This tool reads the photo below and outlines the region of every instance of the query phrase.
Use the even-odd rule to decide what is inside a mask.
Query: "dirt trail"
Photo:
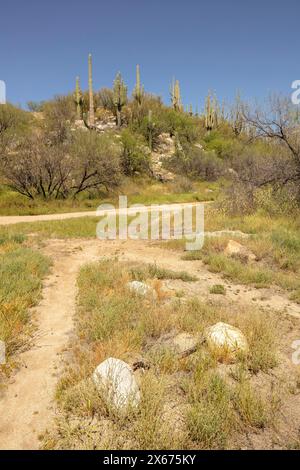
[[[20,223],[32,222],[45,221],[62,220],[74,218],[89,217],[100,217],[106,214],[108,211],[101,210],[94,211],[74,212],[68,213],[46,214],[42,215],[8,216],[0,216],[0,225],[8,225]],[[165,206],[170,210],[174,210],[180,207],[193,206],[201,204],[210,204],[212,201],[206,201],[202,203],[198,202],[183,203],[161,204],[160,207]],[[135,209],[130,207],[127,209],[116,209],[116,214],[135,214]],[[150,212],[157,209],[155,209],[150,206],[144,206],[144,208],[140,208],[138,212]]]
[[[19,356],[23,366],[15,375],[13,383],[9,384],[4,398],[0,400],[0,449],[39,449],[38,435],[50,427],[55,414],[53,396],[60,372],[61,362],[59,355],[67,346],[73,327],[73,317],[76,299],[76,276],[81,265],[102,258],[117,256],[120,260],[156,263],[160,266],[177,271],[184,270],[197,276],[199,281],[191,283],[183,283],[187,294],[199,296],[203,300],[217,297],[209,294],[209,288],[214,284],[224,284],[227,290],[226,296],[218,296],[222,302],[267,308],[273,311],[284,311],[288,314],[300,319],[300,306],[289,301],[283,293],[272,288],[260,290],[227,282],[219,275],[210,273],[201,261],[185,261],[180,259],[180,253],[167,250],[145,241],[105,241],[80,239],[74,240],[52,240],[47,240],[44,252],[52,257],[54,264],[52,273],[45,282],[42,301],[36,310],[38,336],[32,349]],[[165,281],[165,285],[171,289],[181,288],[183,281]]]
[[[55,412],[53,401],[53,397],[60,366],[59,355],[68,344],[69,336],[73,328],[73,316],[75,307],[76,291],[76,277],[79,267],[86,262],[95,260],[97,253],[97,244],[86,245],[84,251],[80,251],[73,248],[71,252],[66,243],[63,250],[56,251],[55,246],[48,247],[46,251],[51,254],[54,261],[52,273],[45,282],[42,301],[35,310],[38,332],[33,348],[18,357],[22,365],[20,370],[16,373],[4,396],[0,401],[0,449],[37,449],[39,445],[38,435],[45,431]]]

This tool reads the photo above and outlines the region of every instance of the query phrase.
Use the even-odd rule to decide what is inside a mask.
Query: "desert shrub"
[[[165,108],[161,116],[161,120],[164,122],[165,132],[167,132],[172,136],[177,136],[179,140],[182,144],[186,143],[194,143],[199,136],[198,123],[198,119],[185,113],[179,112],[169,108]]]
[[[96,134],[92,132],[79,131],[75,133],[70,150],[70,158],[72,162],[72,169],[71,173],[72,179],[69,184],[69,192],[74,196],[86,190],[104,188],[107,190],[118,185],[120,174],[120,161],[121,149],[120,145],[109,136]]]
[[[29,101],[27,102],[27,106],[29,110],[29,111],[34,112],[41,112],[43,111],[43,107],[45,103],[45,101]]]
[[[160,134],[164,132],[165,128],[163,123],[158,115],[152,115],[152,125],[150,128],[148,116],[143,117],[139,122],[133,122],[130,128],[137,132],[144,137],[146,143],[149,144],[150,136],[150,132],[151,134],[152,146],[155,147],[159,140],[158,138]]]
[[[48,138],[54,144],[62,143],[66,141],[70,136],[70,125],[75,119],[76,113],[72,95],[68,95],[66,96],[57,96],[52,100],[44,103],[43,108],[44,121],[43,122],[44,128]]]
[[[293,211],[297,211],[299,207],[298,193],[299,189],[295,184],[291,183],[283,187],[278,186],[274,187],[270,185],[260,188],[255,191],[254,198],[256,206],[260,208],[264,213],[271,215],[282,215],[289,214]]]
[[[98,97],[100,106],[109,111],[113,112],[115,107],[114,104],[113,95],[113,91],[109,88],[102,88],[98,93]]]
[[[231,164],[232,168],[231,173],[232,184],[228,186],[224,194],[223,207],[228,213],[239,215],[251,213],[260,208],[264,210],[269,214],[280,214],[285,213],[292,208],[296,209],[299,201],[299,187],[292,177],[296,172],[296,168],[295,164],[289,157],[286,152],[279,151],[277,147],[256,146],[251,146],[240,155],[232,159]]]
[[[253,188],[250,184],[246,184],[239,181],[235,181],[235,182],[226,188],[223,195],[222,199],[219,203],[219,207],[226,213],[230,215],[244,215],[253,213],[256,209],[256,203],[254,197],[254,193]]]
[[[153,114],[156,118],[159,117],[161,112],[164,108],[161,98],[148,93],[144,93],[140,104],[139,105],[135,99],[131,100],[127,105],[125,111],[126,116],[127,114],[127,120],[134,131],[139,131],[139,127],[144,118],[148,117],[149,110],[151,110]]]
[[[223,134],[219,131],[213,131],[205,136],[203,139],[205,146],[206,150],[210,151],[214,151],[219,158],[227,159],[232,158],[236,155],[239,155],[242,149],[243,144],[241,139],[237,139],[230,135]]]
[[[177,173],[194,178],[198,178],[209,181],[214,181],[222,175],[225,167],[223,162],[213,153],[207,153],[196,147],[186,145],[180,148],[177,147],[175,154],[168,162],[168,167]]]
[[[121,140],[123,148],[121,159],[121,163],[122,169],[125,175],[130,176],[136,173],[145,173],[149,172],[150,166],[150,158],[148,150],[147,152],[146,144],[142,136],[135,134],[128,129],[122,131]]]
[[[183,193],[181,192],[187,193],[193,191],[194,188],[192,180],[186,176],[182,175],[179,175],[175,177],[174,182],[174,190],[173,188],[174,193]]]
[[[17,142],[20,136],[24,134],[28,128],[30,123],[30,114],[10,104],[2,104],[0,107],[0,152],[4,152],[8,148]]]
[[[2,170],[8,184],[11,188],[19,193],[32,199],[39,196],[45,199],[74,197],[86,190],[109,188],[116,186],[119,180],[119,167],[120,147],[108,137],[82,131],[78,131],[72,135],[72,141],[67,145],[63,144],[49,145],[44,134],[40,135],[33,134],[20,142],[16,152],[5,156],[2,163]]]

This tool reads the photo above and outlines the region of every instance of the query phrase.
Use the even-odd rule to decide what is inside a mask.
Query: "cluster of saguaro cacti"
[[[92,58],[91,54],[89,54],[88,61],[88,67],[89,87],[89,119],[88,119],[90,127],[94,127],[95,123],[95,119],[94,100],[93,90],[92,71]]]
[[[116,115],[116,123],[119,128],[122,124],[121,119],[122,108],[127,104],[127,88],[119,71],[114,81],[113,90],[113,103]],[[205,126],[208,132],[214,129],[218,126],[218,121],[225,118],[223,113],[220,114],[219,106],[216,96],[209,93],[206,99],[205,110]],[[93,89],[92,68],[92,57],[89,53],[88,61],[89,106],[88,121],[88,126],[92,128],[95,126],[95,114]],[[244,123],[243,121],[242,106],[239,94],[237,94],[235,105],[232,110],[231,119],[233,130],[237,136],[242,132]],[[183,111],[183,108],[180,89],[180,85],[178,80],[173,79],[170,90],[171,96],[171,101],[173,109],[177,111]],[[76,105],[76,115],[78,120],[83,119],[83,95],[80,86],[79,76],[76,79],[76,86],[74,96],[74,101]],[[141,84],[140,75],[140,68],[138,64],[136,67],[136,83],[133,93],[133,97],[137,104],[141,106],[144,95],[144,88]],[[149,110],[147,123],[149,139],[149,147],[152,148],[153,142],[153,134],[155,126],[152,119],[152,111]],[[186,111],[190,116],[194,116],[192,105],[186,106]],[[196,107],[195,116],[198,116],[198,111]]]
[[[177,111],[182,111],[183,108],[181,98],[180,88],[179,81],[173,79],[171,86],[170,92],[171,94],[171,101],[173,108]]]
[[[117,126],[120,127],[121,125],[121,112],[123,107],[127,102],[127,89],[126,85],[125,85],[120,72],[118,72],[114,81],[113,94],[114,106],[115,106],[117,122]]]
[[[218,103],[215,95],[212,99],[210,92],[206,98],[205,113],[205,126],[207,131],[209,132],[216,128],[218,124]]]
[[[140,105],[141,105],[143,99],[144,93],[144,88],[145,87],[141,86],[140,73],[140,68],[138,64],[136,67],[136,82],[135,87],[133,92],[133,96],[136,102]]]

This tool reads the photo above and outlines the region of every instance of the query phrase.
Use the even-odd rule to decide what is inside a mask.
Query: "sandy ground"
[[[52,272],[45,281],[42,301],[34,311],[34,316],[37,326],[37,335],[32,348],[26,352],[21,354],[19,358],[22,365],[10,382],[0,402],[0,449],[39,449],[39,435],[51,426],[56,413],[54,395],[62,363],[61,354],[66,350],[72,330],[76,303],[76,279],[79,268],[84,264],[102,258],[116,256],[121,260],[155,263],[159,266],[177,271],[184,270],[197,276],[199,280],[193,283],[185,283],[185,288],[190,295],[196,295],[204,300],[212,297],[208,289],[214,284],[223,284],[228,292],[222,301],[248,307],[252,305],[261,308],[270,309],[274,312],[283,312],[298,323],[300,316],[300,305],[291,302],[280,290],[270,289],[257,289],[227,282],[219,275],[210,273],[201,261],[185,261],[180,259],[181,253],[164,249],[152,243],[143,241],[106,241],[79,239],[75,240],[60,240],[52,239],[46,241],[42,251],[53,259]],[[176,281],[172,281],[168,288],[176,290]],[[167,288],[169,281],[165,281]]]

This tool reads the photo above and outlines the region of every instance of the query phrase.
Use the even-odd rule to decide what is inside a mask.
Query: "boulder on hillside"
[[[205,337],[209,348],[214,353],[220,358],[234,360],[238,353],[246,353],[248,350],[248,345],[247,340],[244,335],[239,329],[228,324],[222,322],[218,322],[218,323],[208,328],[205,333]]]
[[[140,400],[140,392],[133,372],[129,365],[123,361],[115,358],[109,358],[101,363],[95,370],[93,376],[93,381],[98,390],[102,393],[104,398],[112,405],[118,409],[124,409],[130,406],[138,407]]]
[[[251,252],[248,248],[233,240],[229,240],[224,252],[227,255],[234,257],[234,256],[246,259],[248,261],[254,261],[257,259],[256,258],[255,254]]]

